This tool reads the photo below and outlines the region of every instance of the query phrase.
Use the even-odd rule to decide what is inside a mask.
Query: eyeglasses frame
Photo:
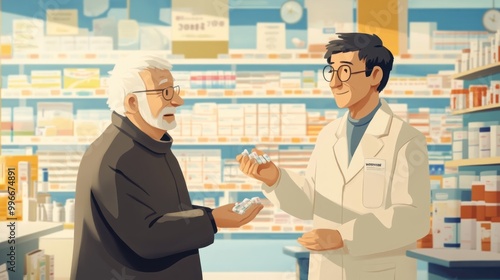
[[[164,100],[169,101],[171,101],[175,95],[179,95],[180,93],[180,86],[178,85],[174,86],[171,86],[161,89],[146,90],[142,91],[135,91],[130,93],[141,93],[145,92],[148,95],[152,95],[152,93],[147,93],[150,92],[158,92],[160,91]],[[172,88],[173,92],[172,97],[169,99],[166,98],[168,91],[169,88]],[[177,88],[177,93],[176,91]]]
[[[367,69],[360,71],[352,72],[351,67],[348,65],[342,65],[338,67],[340,68],[336,70],[330,65],[325,65],[323,69],[323,77],[327,82],[331,82],[333,79],[334,72],[337,72],[337,76],[341,82],[346,82],[351,78],[352,74],[364,73],[374,70],[372,69]],[[338,70],[342,67],[347,67],[350,69],[350,73],[349,78],[345,80],[341,80],[339,75],[338,74]],[[327,67],[331,67],[333,71],[330,80],[326,79],[325,75],[325,70]]]

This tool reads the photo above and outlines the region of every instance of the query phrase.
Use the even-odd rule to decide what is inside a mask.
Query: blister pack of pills
[[[260,198],[258,197],[254,197],[250,199],[246,198],[241,202],[237,202],[233,208],[232,211],[239,214],[244,214],[249,207],[253,204],[261,204]]]
[[[271,160],[269,156],[267,154],[259,155],[255,152],[249,153],[247,149],[245,149],[241,154],[245,156],[247,156],[251,159],[255,160],[258,164],[264,164],[270,162],[271,162]]]

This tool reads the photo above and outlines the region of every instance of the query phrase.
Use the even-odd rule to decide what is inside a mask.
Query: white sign
[[[286,47],[285,41],[286,36],[285,25],[284,23],[257,23],[257,49],[262,51],[266,50],[271,51],[284,50]]]

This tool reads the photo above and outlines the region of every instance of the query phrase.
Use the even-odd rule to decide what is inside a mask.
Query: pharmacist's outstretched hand
[[[212,214],[216,223],[217,227],[222,228],[235,228],[240,227],[248,223],[253,220],[256,216],[263,208],[263,204],[253,204],[248,208],[244,214],[239,214],[232,211],[232,210],[236,203],[230,203],[232,204],[227,204],[214,209],[213,208]]]
[[[271,186],[275,184],[279,177],[279,172],[278,168],[272,161],[260,164],[254,159],[252,159],[248,156],[239,154],[236,159],[240,164],[239,168],[242,172],[248,176],[256,179],[261,181],[267,185]],[[256,152],[258,156],[259,155],[263,155],[264,153],[257,149],[252,149],[252,152]]]

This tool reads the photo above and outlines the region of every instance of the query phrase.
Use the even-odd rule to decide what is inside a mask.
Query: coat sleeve
[[[276,183],[272,186],[267,186],[266,184],[262,184],[262,189],[263,193],[274,205],[290,215],[303,220],[312,220],[313,216],[313,212],[315,185],[316,161],[318,151],[316,147],[315,147],[312,153],[304,176],[300,175],[288,170],[281,168],[279,168],[280,175]]]
[[[104,219],[118,237],[130,248],[141,257],[148,259],[160,258],[195,249],[201,248],[212,244],[214,240],[214,234],[217,229],[210,208],[179,206],[174,211],[160,212],[157,208],[158,202],[139,186],[118,170],[105,166],[100,169],[99,180],[95,181],[91,188],[93,200]],[[177,198],[172,198],[172,205],[179,204]]]
[[[430,228],[430,182],[426,139],[422,134],[411,139],[398,151],[392,178],[390,191],[391,207],[363,215],[342,225],[338,229],[343,239],[345,247],[353,257],[385,252],[412,244],[427,234]]]

